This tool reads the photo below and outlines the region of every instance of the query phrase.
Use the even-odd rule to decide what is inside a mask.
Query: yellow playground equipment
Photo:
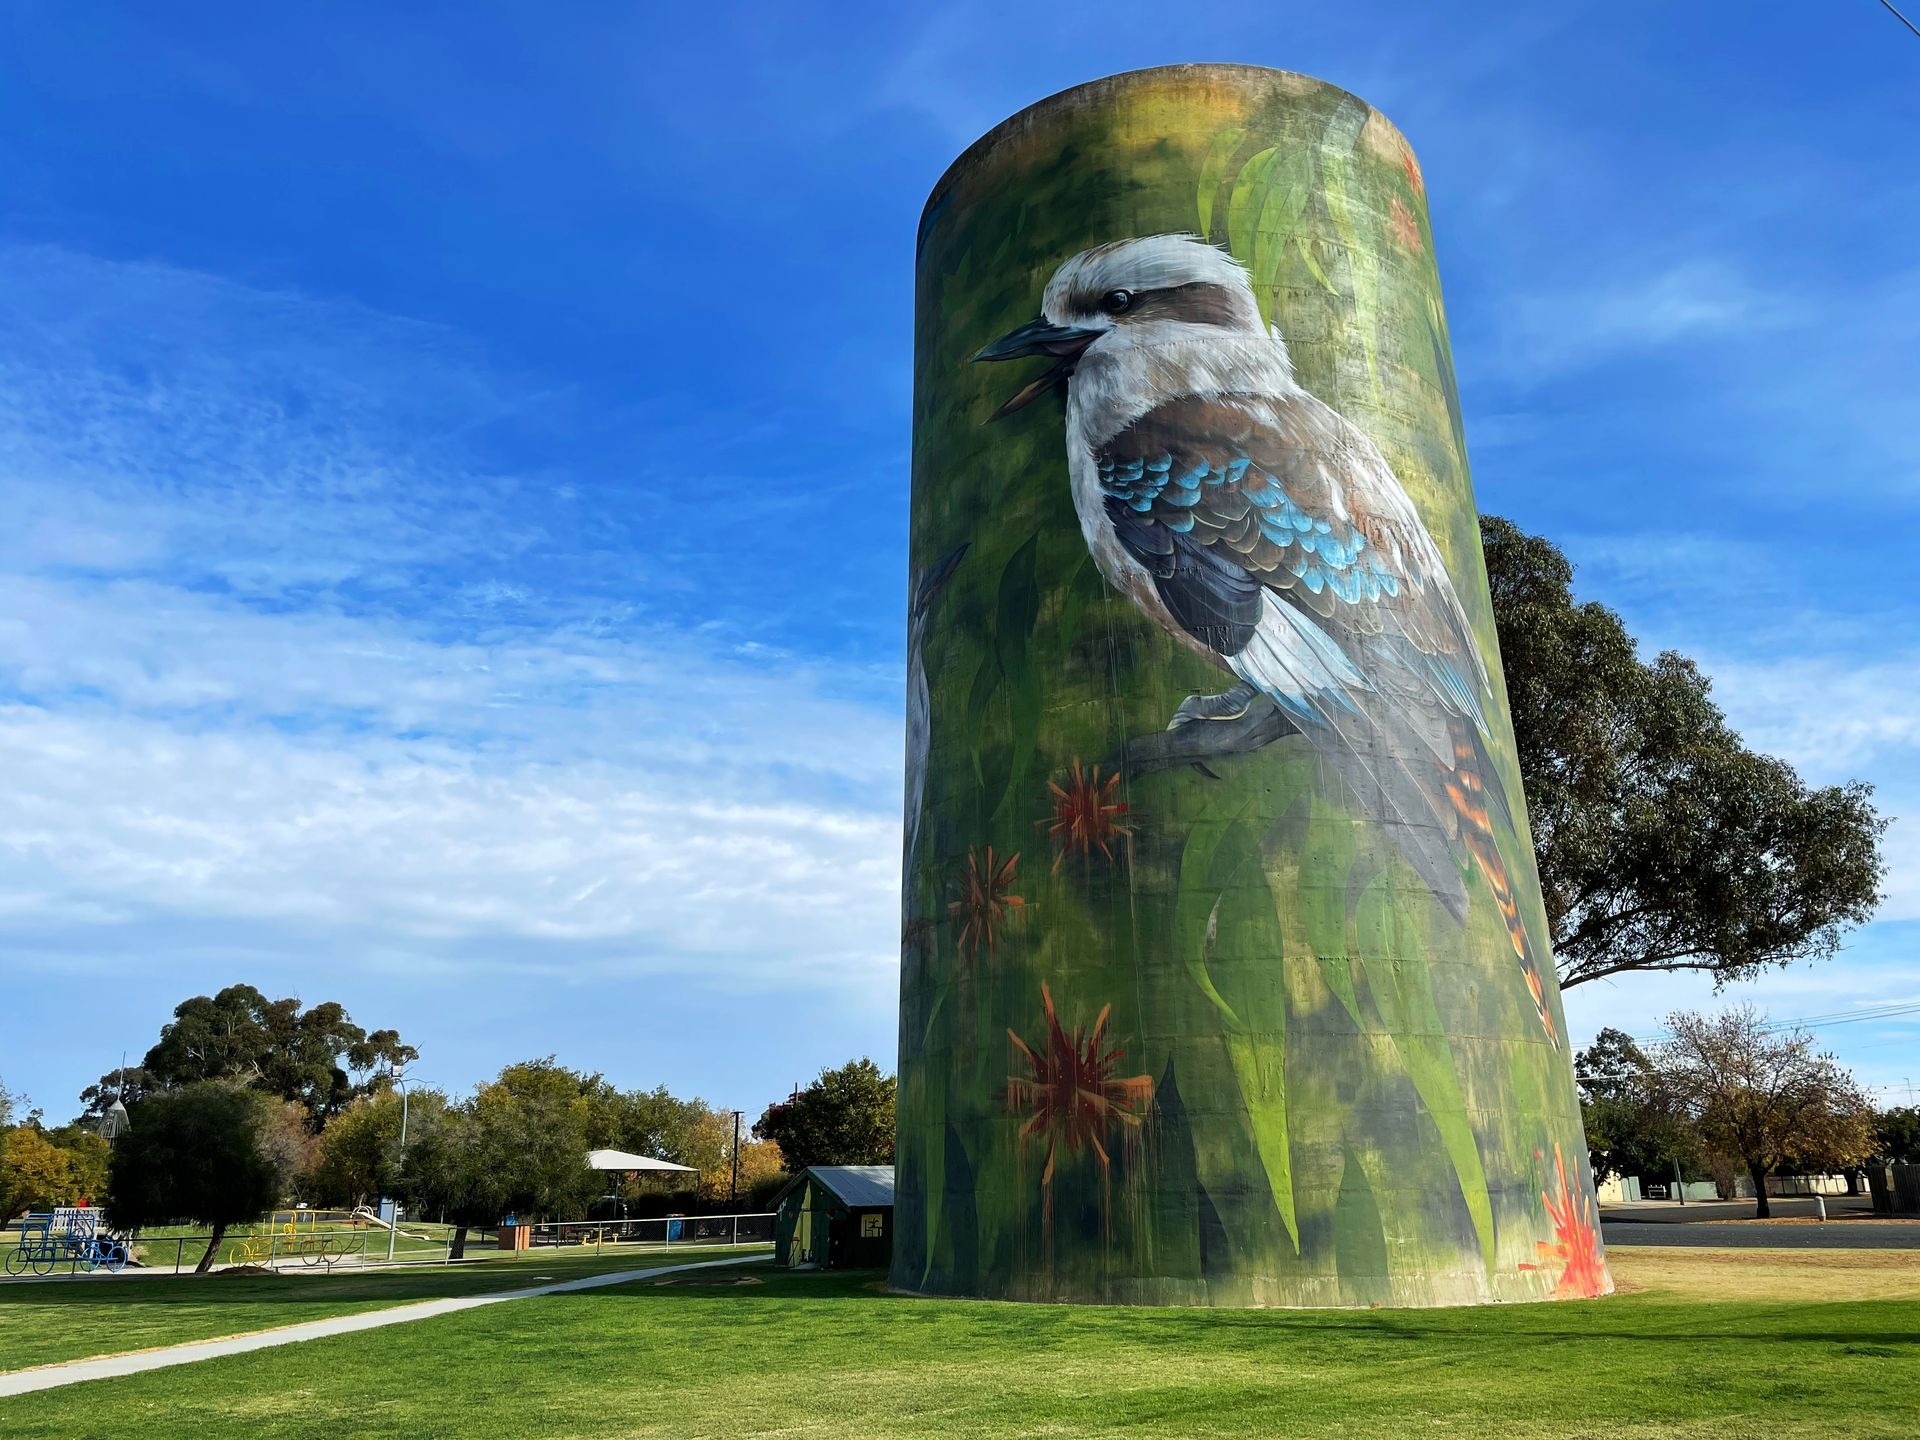
[[[283,1259],[297,1259],[308,1266],[321,1265],[328,1267],[363,1250],[366,1237],[366,1219],[356,1211],[293,1209],[273,1212],[264,1223],[229,1248],[228,1264],[270,1266]]]

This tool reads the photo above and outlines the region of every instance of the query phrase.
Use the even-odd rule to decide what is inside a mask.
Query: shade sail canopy
[[[614,1149],[599,1149],[588,1152],[587,1167],[597,1171],[662,1171],[695,1173],[695,1168]]]

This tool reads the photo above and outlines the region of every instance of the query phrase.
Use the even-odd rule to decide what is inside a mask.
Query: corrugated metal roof
[[[808,1173],[850,1208],[870,1208],[891,1206],[894,1202],[895,1170],[893,1166],[810,1166]]]

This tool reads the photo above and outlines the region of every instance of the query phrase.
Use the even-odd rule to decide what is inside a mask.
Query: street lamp
[[[731,1112],[733,1119],[733,1136],[731,1156],[730,1208],[737,1211],[737,1193],[739,1162],[740,1128],[743,1111],[736,1109]]]

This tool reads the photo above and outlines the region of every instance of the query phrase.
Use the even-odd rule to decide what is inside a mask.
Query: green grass
[[[471,1265],[386,1271],[320,1273],[297,1270],[262,1276],[124,1277],[0,1284],[0,1372],[60,1361],[242,1333],[427,1299],[485,1293],[605,1272],[718,1258],[737,1252],[692,1246],[672,1251],[632,1249],[603,1253],[543,1250],[515,1256],[491,1253]]]
[[[873,1274],[786,1275],[759,1267],[743,1287],[652,1282],[540,1299],[0,1403],[0,1428],[13,1440],[84,1435],[167,1437],[461,1437],[469,1439],[773,1435],[796,1437],[1127,1435],[1321,1435],[1602,1436],[1642,1430],[1668,1439],[1774,1433],[1906,1438],[1920,1432],[1920,1256],[1746,1251],[1717,1255],[1619,1250],[1615,1270],[1639,1290],[1603,1301],[1437,1311],[1215,1312],[941,1302],[886,1295]]]

